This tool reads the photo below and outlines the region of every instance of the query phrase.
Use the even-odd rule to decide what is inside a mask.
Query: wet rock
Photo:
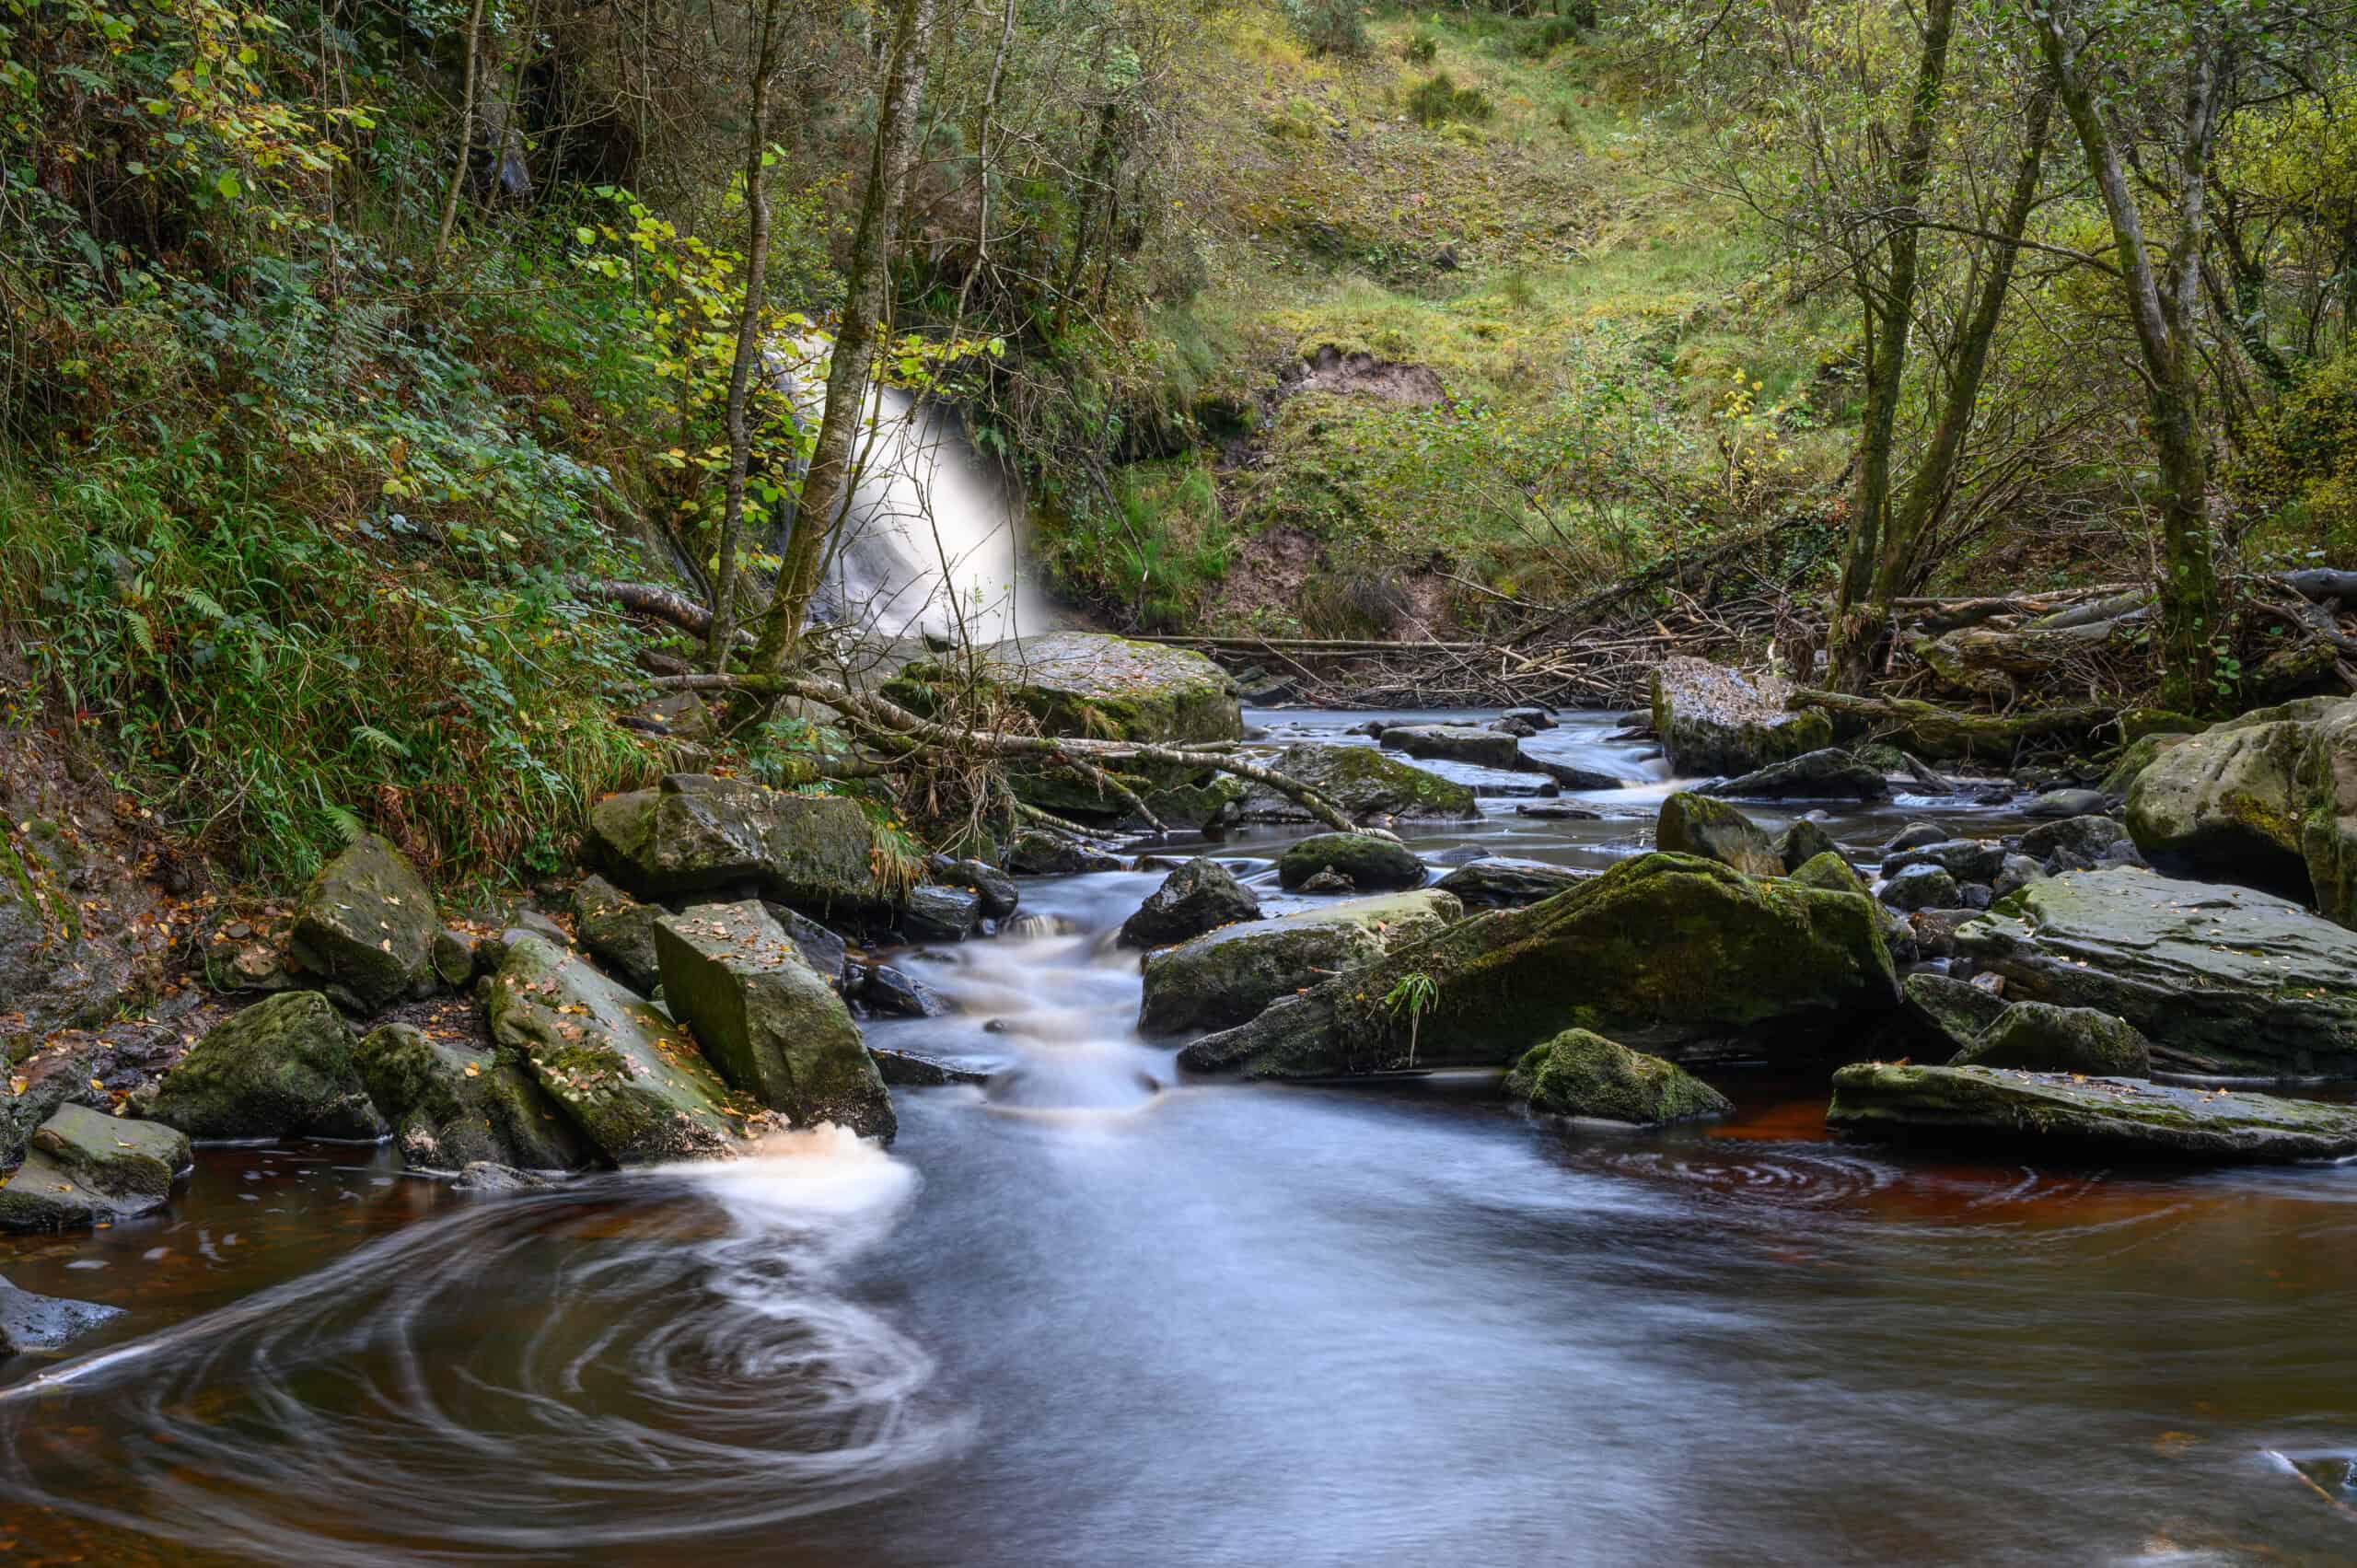
[[[1436,889],[1339,901],[1310,912],[1224,927],[1172,948],[1147,956],[1140,1028],[1152,1035],[1169,1035],[1191,1029],[1228,1028],[1250,1018],[1279,998],[1372,961],[1391,948],[1437,935],[1464,912],[1458,900]]]
[[[1918,958],[1929,959],[1946,958],[1956,953],[1956,935],[1982,912],[1965,907],[1960,902],[1954,907],[1923,909],[1907,916],[1908,927],[1912,934]]]
[[[2155,733],[2140,737],[2122,749],[2098,785],[2100,792],[2107,797],[2124,799],[2132,790],[2135,781],[2156,758],[2187,738],[2186,735],[2174,733]]]
[[[544,1174],[489,1161],[473,1161],[465,1165],[451,1184],[452,1191],[488,1196],[552,1189],[560,1183]]]
[[[354,1056],[372,1102],[390,1125],[406,1166],[422,1170],[454,1171],[482,1164],[547,1170],[570,1170],[588,1164],[594,1156],[573,1125],[541,1088],[519,1055],[510,1049],[435,1040],[410,1024],[390,1024],[373,1031],[359,1042]]]
[[[1012,877],[976,860],[935,854],[928,858],[928,869],[934,880],[943,885],[970,889],[979,896],[981,913],[992,920],[1004,920],[1016,914],[1019,906],[1019,889]]]
[[[1833,891],[1852,892],[1863,897],[1869,896],[1870,891],[1864,881],[1837,851],[1827,850],[1803,863],[1791,873],[1791,879],[1801,885]]]
[[[1960,907],[1974,911],[1986,910],[1994,903],[1994,894],[1990,885],[1981,883],[1966,883],[1958,887],[1957,895]]]
[[[1472,819],[1480,814],[1473,788],[1407,763],[1375,748],[1304,742],[1289,746],[1269,765],[1319,794],[1353,820],[1364,823],[1379,819],[1447,820]],[[1289,822],[1316,820],[1302,806],[1263,785],[1254,785],[1244,798],[1240,813],[1247,821]]]
[[[1807,818],[1794,820],[1776,839],[1773,847],[1777,856],[1788,873],[1796,870],[1821,854],[1839,854],[1838,844],[1818,822]]]
[[[1534,860],[1489,855],[1466,864],[1449,872],[1435,884],[1438,889],[1456,896],[1469,908],[1521,907],[1557,894],[1596,874]]]
[[[1516,815],[1537,819],[1558,820],[1599,820],[1602,814],[1595,809],[1569,803],[1547,801],[1515,806]]]
[[[1056,631],[988,645],[975,651],[972,674],[997,686],[1007,700],[1030,714],[1043,734],[1178,743],[1227,741],[1243,738],[1243,720],[1234,680],[1209,658],[1190,650],[1080,631]],[[921,661],[906,666],[881,694],[921,714],[932,714],[941,704],[935,689],[962,687],[970,675],[966,665]]]
[[[2307,738],[2299,766],[2300,802],[2304,809],[2302,845],[2313,900],[2323,914],[2345,926],[2357,927],[2357,702],[2340,704],[2317,718]]]
[[[921,1053],[903,1050],[870,1047],[869,1051],[885,1084],[891,1086],[941,1086],[953,1084],[984,1084],[991,1077],[988,1073]]]
[[[1505,709],[1499,716],[1502,721],[1511,721],[1527,725],[1535,731],[1544,731],[1558,727],[1558,720],[1546,709],[1535,705]]]
[[[702,1054],[690,1031],[577,956],[533,935],[518,934],[511,943],[488,991],[488,1009],[494,1043],[521,1054],[543,1089],[604,1157],[623,1166],[734,1156],[746,1122],[759,1108],[751,1097],[735,1098]]]
[[[1190,862],[1169,875],[1163,883],[1123,924],[1117,938],[1121,947],[1155,947],[1186,941],[1222,925],[1260,919],[1261,911],[1257,898],[1242,886],[1225,866],[1207,856]]]
[[[1921,910],[1954,908],[1959,904],[1958,888],[1954,876],[1936,865],[1918,864],[1906,866],[1885,880],[1878,893],[1879,900],[1889,908],[1910,913]]]
[[[980,928],[981,917],[980,895],[970,889],[928,884],[911,889],[900,918],[900,929],[911,942],[959,942],[972,936]]]
[[[1405,1063],[1410,1018],[1385,1001],[1406,977],[1419,973],[1434,981],[1435,996],[1418,1021],[1419,1063],[1504,1065],[1567,1027],[1586,1028],[1631,1046],[1686,1057],[1730,1050],[1772,1049],[1786,1041],[1821,1050],[1827,1023],[1839,1018],[1843,1032],[1897,1005],[1898,986],[1871,899],[1791,881],[1747,877],[1714,861],[1655,853],[1632,858],[1539,904],[1480,915],[1272,1007],[1247,1024],[1195,1042],[1179,1058],[1191,1071],[1240,1071],[1251,1076],[1311,1076],[1392,1069]]]
[[[2096,857],[2096,868],[2123,867],[2150,869],[2149,864],[2131,841],[2123,840],[2104,848]]]
[[[2007,854],[1991,888],[1993,898],[2000,900],[2048,874],[2041,863],[2027,854]]]
[[[839,990],[843,988],[848,971],[848,946],[844,937],[784,905],[762,900],[762,910],[784,929],[786,936],[801,955],[807,966]]]
[[[2023,1002],[2004,1008],[1980,1034],[1951,1058],[1948,1064],[2113,1076],[2149,1077],[2151,1071],[2149,1046],[2143,1037],[2123,1020],[2094,1009],[2065,1007],[2037,1002]]]
[[[1784,706],[1792,683],[1773,675],[1747,675],[1697,658],[1676,656],[1663,660],[1653,671],[1651,702],[1653,728],[1662,740],[1674,772],[1682,775],[1740,775],[1832,745],[1832,726],[1823,714],[1815,711],[1789,712]]]
[[[1405,751],[1409,756],[1427,760],[1442,760],[1508,771],[1517,768],[1522,755],[1517,738],[1472,726],[1430,724],[1387,726],[1377,740],[1383,749]]]
[[[1920,822],[1908,824],[1883,847],[1886,857],[1948,840],[1952,836],[1948,830],[1937,824]]]
[[[0,1354],[20,1354],[57,1350],[122,1313],[119,1307],[44,1295],[21,1289],[0,1278]]]
[[[575,890],[575,926],[583,948],[633,990],[645,993],[660,983],[654,937],[655,923],[666,912],[660,906],[638,901],[600,876],[586,876]]]
[[[849,798],[793,794],[745,781],[698,774],[671,774],[653,788],[610,796],[593,807],[584,856],[633,898],[654,900],[702,893],[739,894],[746,888],[809,913],[859,920],[888,920],[893,912],[874,870],[875,834],[858,803]]]
[[[2092,869],[2096,856],[2112,844],[2128,840],[2128,830],[2119,821],[2107,816],[2088,815],[2044,822],[2022,834],[2018,845],[2020,853],[2057,869]]]
[[[1614,774],[1521,752],[1518,765],[1524,770],[1540,772],[1560,788],[1580,791],[1617,790],[1626,787],[1627,781]]]
[[[1356,891],[1356,884],[1351,877],[1327,866],[1312,874],[1295,890],[1303,894],[1322,896],[1352,894]]]
[[[1912,866],[1931,865],[1945,870],[1958,882],[1990,882],[2003,870],[2007,853],[2002,842],[1953,838],[1892,854],[1885,857],[1882,867],[1885,876],[1893,876]]]
[[[2102,814],[2111,807],[2112,801],[2099,791],[2082,788],[2059,788],[2041,793],[2025,809],[2026,815],[2041,819],[2056,819]]]
[[[1302,887],[1317,872],[1331,869],[1363,891],[1422,888],[1429,874],[1419,857],[1395,840],[1335,832],[1314,835],[1290,845],[1278,855],[1276,866],[1280,887],[1289,890]]]
[[[1534,738],[1538,732],[1537,727],[1524,721],[1501,717],[1487,726],[1492,732],[1514,737],[1518,739]]]
[[[801,1126],[832,1122],[888,1142],[898,1128],[889,1098],[842,999],[825,979],[812,970],[781,928],[755,901],[704,907],[657,922],[656,938],[666,996],[672,1013],[693,1028],[705,1057],[726,1081]]]
[[[1965,981],[1923,970],[1907,975],[1902,981],[1901,1024],[1919,1044],[1918,1054],[1935,1054],[1944,1061],[1969,1048],[2006,1010],[2007,1004],[2000,997]]]
[[[1878,1137],[1922,1138],[1982,1146],[2058,1148],[2105,1157],[2137,1157],[2200,1163],[2262,1162],[2335,1158],[2357,1152],[2357,1109],[2320,1102],[2247,1093],[2209,1093],[2123,1078],[2033,1073],[1980,1066],[1905,1066],[1864,1063],[1838,1070],[1827,1124],[1847,1133]]]
[[[189,1138],[177,1130],[153,1122],[117,1118],[76,1104],[64,1105],[35,1132],[24,1162],[0,1190],[0,1230],[51,1231],[82,1228],[150,1212],[165,1205],[173,1184],[193,1163]]]
[[[316,978],[331,998],[362,1014],[372,1014],[396,1002],[429,993],[434,986],[433,947],[442,926],[432,895],[418,874],[389,842],[378,835],[365,833],[319,872],[300,897],[289,941],[289,955],[297,967]]]
[[[2127,800],[2126,826],[2142,853],[2170,873],[2240,883],[2288,893],[2305,893],[2309,886],[2302,840],[2305,812],[2297,776],[2311,725],[2274,708],[2244,715],[2187,738],[2142,770]]]
[[[1735,1109],[1724,1096],[1667,1060],[1631,1050],[1587,1030],[1573,1028],[1531,1049],[1515,1064],[1504,1082],[1506,1094],[1542,1112],[1649,1125],[1726,1115]]]
[[[947,1006],[929,989],[892,965],[871,965],[863,970],[858,999],[872,1015],[918,1018],[936,1017],[947,1014]]]
[[[1751,799],[1847,799],[1872,802],[1888,797],[1888,785],[1881,772],[1843,750],[1829,748],[1781,761],[1734,778],[1703,786],[1701,793],[1723,797]]]
[[[1006,870],[1019,876],[1051,876],[1120,870],[1123,865],[1119,857],[1068,835],[1040,830],[1028,830],[1016,836],[1004,854],[1003,862]]]
[[[2357,935],[2273,895],[2232,886],[2178,881],[2128,868],[2068,873],[2034,883],[1957,933],[1958,948],[1983,968],[2003,975],[2013,998],[2096,1008],[2124,1019],[2150,1040],[2155,1063],[2176,1070],[2227,1074],[2357,1074]]]
[[[463,991],[473,980],[477,971],[476,940],[470,934],[447,927],[434,935],[431,946],[431,964],[436,979],[444,986],[454,991]]]
[[[1719,862],[1752,876],[1779,876],[1784,872],[1783,861],[1767,833],[1731,805],[1689,792],[1677,792],[1665,798],[1656,821],[1655,844],[1666,853],[1694,855]]]
[[[111,1108],[108,1095],[92,1082],[99,1071],[102,1053],[99,1043],[88,1037],[71,1036],[53,1040],[15,1066],[6,1075],[12,1085],[22,1085],[10,1093],[0,1094],[0,1169],[21,1161],[36,1130],[64,1104],[75,1103],[102,1110]]]
[[[164,1077],[148,1113],[152,1118],[200,1140],[247,1140],[300,1136],[362,1141],[380,1141],[389,1131],[371,1102],[354,1059],[353,1032],[324,995],[309,991],[281,993],[248,1007],[212,1028]]]

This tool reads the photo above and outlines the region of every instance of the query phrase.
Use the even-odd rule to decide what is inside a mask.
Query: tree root
[[[994,734],[935,723],[879,697],[858,693],[836,682],[814,677],[691,674],[656,679],[655,685],[669,689],[732,691],[764,696],[795,696],[832,708],[860,726],[889,738],[922,741],[970,754],[1045,759],[1070,767],[1086,778],[1093,768],[1113,793],[1144,812],[1144,801],[1102,772],[1109,763],[1146,762],[1219,771],[1266,786],[1301,806],[1320,822],[1339,831],[1396,837],[1382,830],[1357,826],[1325,797],[1292,777],[1222,749],[1074,738]]]
[[[2100,706],[2036,709],[2003,715],[1965,713],[1913,699],[1878,698],[1805,688],[1793,691],[1786,703],[1790,709],[1814,708],[1835,716],[1864,722],[1895,738],[1903,749],[1943,760],[2008,757],[2026,740],[2057,735],[2090,736],[2097,726],[2116,716],[2113,709]]]

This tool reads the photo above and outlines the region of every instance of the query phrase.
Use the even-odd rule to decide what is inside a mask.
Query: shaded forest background
[[[1737,539],[1757,586],[1824,627],[1837,680],[1873,680],[1894,597],[2119,582],[2161,585],[2143,659],[2172,706],[2219,710],[2256,697],[2241,586],[2258,573],[2357,563],[2357,53],[2346,8],[2158,0],[2033,7],[1954,0],[1367,10],[1336,0],[911,0],[890,6],[560,0],[6,2],[0,36],[0,698],[20,720],[83,733],[130,794],[177,834],[264,880],[300,876],[366,824],[456,876],[512,876],[563,862],[588,799],[666,771],[667,745],[616,720],[645,693],[636,636],[580,580],[664,577],[758,625],[822,422],[779,389],[779,363],[853,327],[860,371],[946,401],[1022,484],[1036,569],[1071,606],[1115,629],[1434,639],[1542,610],[1666,557]],[[822,738],[786,716],[739,735],[745,770],[791,783]]]

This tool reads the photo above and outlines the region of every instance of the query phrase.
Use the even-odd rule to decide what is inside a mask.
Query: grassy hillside
[[[1189,186],[1199,191],[1207,289],[1155,324],[1206,363],[1195,408],[1202,446],[1124,470],[1121,516],[1075,528],[1050,520],[1049,557],[1072,584],[1117,612],[1162,626],[1204,618],[1271,630],[1357,633],[1474,609],[1491,593],[1543,596],[1596,577],[1690,532],[1751,517],[1817,494],[1842,461],[1852,400],[1839,362],[1843,321],[1788,298],[1771,274],[1769,246],[1739,209],[1696,188],[1696,135],[1678,103],[1646,89],[1626,45],[1600,43],[1555,21],[1454,13],[1376,19],[1363,58],[1318,55],[1273,6],[1223,11],[1203,32]],[[1419,405],[1361,396],[1278,396],[1279,373],[1328,345],[1434,370],[1446,398]],[[1324,568],[1303,598],[1305,566]]]

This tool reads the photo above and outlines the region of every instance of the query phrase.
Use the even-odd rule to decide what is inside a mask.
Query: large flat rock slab
[[[2209,1163],[2333,1159],[2357,1152],[2357,1108],[2260,1094],[2207,1091],[2157,1085],[2143,1080],[1996,1069],[1860,1063],[1838,1070],[1827,1124],[1860,1135],[1933,1139],[2010,1148],[2028,1144],[2103,1155]]]
[[[2125,867],[2070,873],[2031,883],[1998,909],[1959,928],[1956,946],[1982,967],[2005,975],[2007,998],[2095,1008],[2124,1018],[2151,1040],[2155,1065],[2174,1070],[2296,1075],[2357,1074],[2357,935],[2286,899],[2244,888],[2173,879]]]
[[[1208,657],[1190,650],[1081,631],[1056,631],[993,645],[974,651],[975,675],[998,685],[1008,699],[1032,714],[1045,734],[1179,743],[1235,740],[1242,738],[1241,711],[1232,679]],[[883,696],[920,712],[935,711],[934,686],[965,679],[965,671],[944,660],[911,663],[883,688]]]
[[[1794,689],[1789,681],[1771,674],[1741,672],[1698,658],[1678,656],[1663,659],[1653,671],[1651,701],[1653,723],[1674,772],[1681,776],[1750,774],[1773,764],[1831,747],[1831,723],[1822,713],[1788,711],[1784,705]]]

